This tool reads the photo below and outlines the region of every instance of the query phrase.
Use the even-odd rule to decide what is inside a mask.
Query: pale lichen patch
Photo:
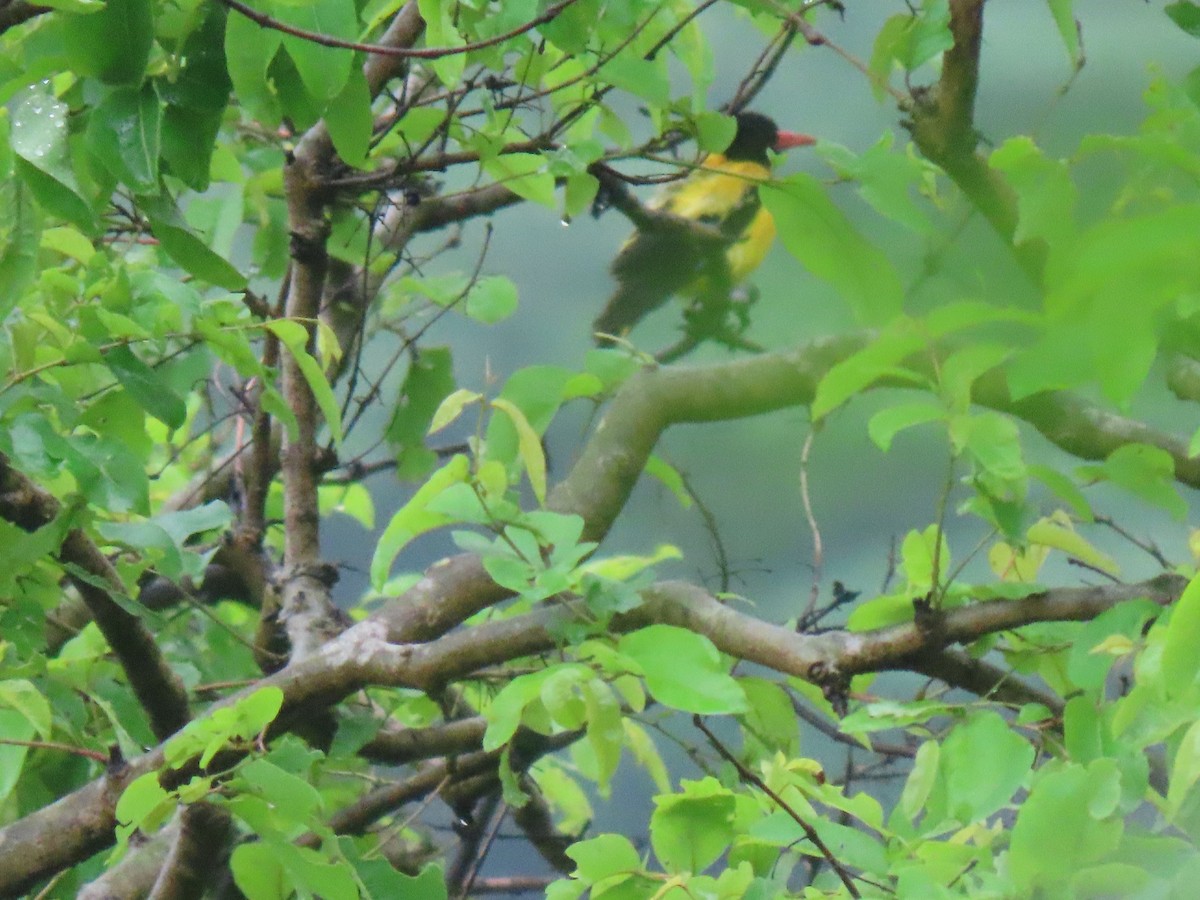
[[[350,628],[336,639],[324,645],[320,651],[332,665],[339,666],[347,663],[366,664],[389,647],[387,640],[387,629],[385,623],[368,619]]]

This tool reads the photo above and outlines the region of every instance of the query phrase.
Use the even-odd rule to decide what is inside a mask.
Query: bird
[[[675,295],[686,296],[701,308],[719,309],[722,319],[731,290],[762,263],[776,234],[773,218],[758,198],[758,184],[770,177],[769,149],[779,152],[816,143],[810,135],[783,130],[768,116],[753,112],[737,113],[735,137],[723,153],[709,153],[689,176],[672,184],[648,205],[651,209],[710,226],[728,241],[703,240],[681,228],[657,227],[638,229],[624,242],[610,268],[618,287],[592,325],[599,345],[606,345],[615,337],[623,337],[643,318]]]

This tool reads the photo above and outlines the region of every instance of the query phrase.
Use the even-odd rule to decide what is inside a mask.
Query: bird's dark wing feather
[[[638,231],[620,251],[611,268],[619,286],[593,324],[595,331],[619,335],[630,329],[645,316],[663,304],[669,297],[685,288],[695,280],[704,266],[704,256],[695,241],[679,230]]]
[[[673,295],[687,291],[704,293],[699,299],[724,300],[732,287],[723,248],[701,245],[686,232],[663,229],[637,232],[621,250],[611,268],[619,286],[593,324],[593,331],[619,336],[633,328],[640,320],[663,304]],[[700,222],[716,226],[732,243],[748,228],[761,207],[757,190],[747,190],[741,202],[721,217],[701,217]]]

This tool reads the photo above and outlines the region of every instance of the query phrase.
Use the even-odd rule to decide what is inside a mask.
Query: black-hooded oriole
[[[659,228],[636,231],[621,248],[611,268],[619,286],[592,326],[598,334],[622,336],[673,295],[684,295],[701,304],[726,300],[731,289],[762,263],[776,234],[773,218],[759,200],[758,185],[770,176],[769,149],[778,152],[815,143],[812,137],[779,129],[773,120],[761,114],[747,112],[736,115],[736,135],[724,153],[710,153],[689,176],[673,184],[650,203],[650,208],[709,225],[728,238],[727,242],[701,242],[681,228]]]

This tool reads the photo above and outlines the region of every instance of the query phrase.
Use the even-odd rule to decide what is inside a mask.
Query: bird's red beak
[[[773,149],[777,152],[782,152],[797,147],[810,146],[816,143],[816,139],[809,135],[788,131],[779,131],[775,144]]]

